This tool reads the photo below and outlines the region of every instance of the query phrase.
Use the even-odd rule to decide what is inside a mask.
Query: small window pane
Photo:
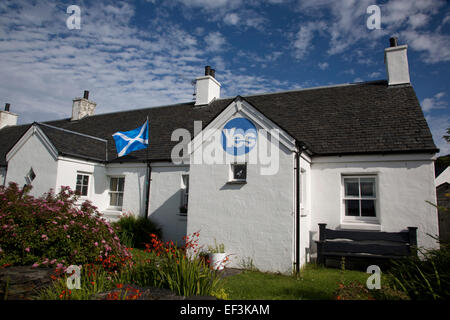
[[[81,185],[78,185],[77,183],[76,187],[76,191],[81,194]]]
[[[111,178],[110,181],[110,190],[113,191],[117,191],[117,178]]]
[[[346,204],[346,213],[345,211],[346,216],[359,216],[359,200],[345,200]]]
[[[36,176],[33,170],[34,169],[30,169],[30,171],[29,176],[31,181],[33,181],[34,180]]]
[[[77,185],[81,185],[82,183],[82,175],[77,175],[77,179],[76,183]]]
[[[245,180],[246,178],[246,168],[247,170],[246,164],[240,164],[238,165],[234,165],[233,170],[234,168],[234,179],[239,180]]]
[[[123,203],[123,195],[124,194],[120,193],[119,192],[117,202],[117,206],[122,207]]]
[[[344,179],[345,189],[345,196],[352,196],[359,197],[359,183],[357,177],[356,179],[352,178],[346,178],[348,179]]]
[[[89,177],[90,176],[84,175],[83,178],[83,185],[88,185]]]
[[[376,216],[375,207],[375,200],[361,200],[361,216],[370,217],[374,217]]]
[[[124,191],[124,178],[118,178],[119,182],[118,180],[118,191]]]
[[[117,200],[117,195],[119,194],[115,193],[111,193],[110,196],[110,205],[112,206],[116,206]]]
[[[83,196],[87,196],[88,192],[88,186],[86,185],[87,186],[83,186],[81,195]]]
[[[362,178],[360,179],[361,187],[361,196],[364,197],[375,197],[375,179],[371,178]]]

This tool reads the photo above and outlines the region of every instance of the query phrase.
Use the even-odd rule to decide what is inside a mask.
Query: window
[[[90,175],[84,174],[77,174],[76,185],[76,192],[77,192],[82,196],[87,196],[88,194],[89,176]]]
[[[247,164],[245,163],[241,164],[235,163],[236,164],[231,164],[231,177],[230,182],[246,182],[247,174]]]
[[[183,174],[182,177],[182,184],[181,188],[182,188],[181,196],[181,200],[180,213],[188,214],[187,213],[188,208],[189,188],[189,175],[187,174]]]
[[[344,191],[344,198],[345,218],[360,220],[372,220],[377,217],[376,206],[376,176],[367,176],[353,177],[343,177]]]
[[[32,167],[29,171],[25,178],[26,182],[28,185],[31,184],[34,179],[35,179],[36,175]]]
[[[110,198],[110,207],[115,207],[113,208],[121,209],[123,204],[124,184],[125,177],[111,177],[110,180],[110,192],[109,190]]]

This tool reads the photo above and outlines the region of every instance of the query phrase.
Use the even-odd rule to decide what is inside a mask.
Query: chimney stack
[[[410,79],[408,63],[407,54],[407,45],[398,46],[398,40],[396,37],[392,37],[389,39],[390,47],[385,49],[385,56],[384,60],[386,65],[387,76],[389,85],[410,84]]]
[[[10,103],[6,103],[4,108],[5,109],[0,111],[0,129],[1,129],[8,126],[13,126],[17,125],[18,115],[11,112],[10,111]]]
[[[83,98],[77,98],[73,99],[72,114],[71,122],[72,121],[74,121],[79,120],[87,116],[92,116],[94,113],[96,105],[96,103],[87,99],[89,99],[89,91],[85,90],[83,96]]]
[[[196,79],[196,94],[195,92],[196,99],[195,106],[207,105],[215,99],[220,98],[220,89],[221,85],[215,78],[215,70],[209,66],[205,66],[205,76]]]

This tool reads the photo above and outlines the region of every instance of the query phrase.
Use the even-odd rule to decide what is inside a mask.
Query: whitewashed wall
[[[89,176],[88,195],[80,197],[80,203],[87,199],[93,202],[94,205],[98,207],[100,211],[104,210],[107,206],[108,202],[107,188],[109,188],[106,178],[106,172],[105,165],[94,162],[64,157],[60,157],[58,163],[57,187],[59,191],[61,186],[69,186],[72,190],[76,190],[76,180],[77,174],[85,174]]]
[[[8,162],[8,167],[6,179],[6,185],[10,181],[18,183],[19,187],[22,187],[26,182],[25,178],[31,167],[35,171],[36,177],[32,183],[33,188],[30,193],[32,196],[40,196],[51,189],[55,189],[56,185],[57,167],[57,159],[52,155],[39,137],[33,132]]]
[[[164,163],[152,163],[152,169],[150,189],[149,217],[163,228],[163,241],[171,240],[181,245],[184,244],[183,238],[187,233],[187,217],[181,214],[179,209],[181,204],[181,199],[182,175],[189,172],[189,166],[178,166],[168,162]],[[190,211],[190,198],[189,200],[189,212]]]
[[[280,144],[279,149],[279,171],[274,175],[261,175],[261,164],[247,164],[247,184],[232,184],[228,183],[230,175],[230,164],[194,164],[191,160],[196,158],[200,149],[195,150],[191,156],[190,175],[190,193],[188,219],[188,234],[200,231],[200,244],[206,249],[208,245],[214,245],[214,241],[225,244],[226,253],[230,255],[231,262],[228,266],[235,267],[243,267],[251,261],[259,270],[289,273],[293,271],[294,247],[294,156],[285,146]],[[252,153],[257,152],[257,147],[247,154],[252,158]],[[206,151],[208,143],[203,147]],[[259,126],[255,124],[259,131]]]
[[[109,176],[121,176],[125,177],[124,194],[122,212],[130,213],[136,216],[144,216],[145,212],[145,196],[146,188],[145,184],[146,174],[146,164],[142,163],[125,163],[121,164],[108,164],[106,168],[106,187],[108,192],[109,188]],[[107,200],[106,206],[109,205],[109,196],[107,192]],[[107,207],[103,210],[109,209]]]
[[[353,227],[360,228],[367,228],[390,232],[398,232],[410,226],[418,228],[418,245],[427,248],[432,248],[437,246],[435,241],[425,233],[434,235],[438,234],[438,221],[436,209],[424,201],[436,202],[436,198],[434,178],[434,166],[431,154],[413,154],[411,155],[360,156],[323,157],[313,158],[311,169],[312,177],[312,211],[311,230],[314,234],[314,240],[318,240],[318,223],[327,223],[327,228],[352,227],[349,223],[343,224],[343,208],[341,178],[341,174],[376,174],[378,178],[378,199],[377,203],[380,220],[378,225],[359,224]]]
[[[80,204],[83,200],[88,199],[92,201],[94,205],[98,207],[99,211],[105,214],[105,217],[112,219],[114,222],[122,212],[132,214],[136,216],[144,215],[145,211],[145,185],[146,165],[139,163],[111,164],[106,165],[98,163],[68,158],[60,158],[58,165],[58,177],[57,182],[58,188],[61,186],[69,186],[75,190],[76,186],[76,178],[77,174],[86,174],[90,176],[89,180],[88,196],[80,198]],[[121,212],[109,208],[109,180],[111,176],[125,178],[123,206]]]

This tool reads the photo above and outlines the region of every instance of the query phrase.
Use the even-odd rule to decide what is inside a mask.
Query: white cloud
[[[225,38],[220,32],[216,31],[214,32],[210,32],[205,38],[206,49],[210,51],[217,52],[222,51],[224,46],[227,42]]]
[[[239,16],[235,13],[230,13],[225,15],[224,20],[225,23],[231,25],[237,25],[239,21]]]
[[[188,7],[204,9],[205,10],[215,10],[219,8],[224,9],[228,8],[233,9],[234,9],[241,6],[242,4],[242,0],[213,0],[215,1],[207,0],[179,0],[176,2],[178,2]]]
[[[322,62],[324,63],[319,63],[318,66],[321,70],[324,70],[328,68],[329,66],[330,65],[326,62]]]
[[[433,109],[442,109],[447,107],[447,102],[441,99],[445,96],[445,92],[440,92],[430,98],[424,98],[421,104],[424,112],[429,112]]]
[[[444,61],[450,61],[450,43],[449,36],[441,33],[442,25],[448,22],[448,17],[444,18],[440,26],[433,32],[421,30],[428,25],[433,18],[445,4],[445,0],[390,0],[383,4],[379,4],[381,11],[381,30],[369,30],[366,26],[366,20],[369,16],[366,11],[368,6],[375,3],[371,0],[362,0],[358,1],[350,0],[337,1],[331,0],[298,0],[298,11],[316,18],[315,23],[324,23],[321,28],[322,34],[329,39],[328,55],[332,55],[344,53],[349,47],[357,45],[362,46],[375,47],[381,37],[385,37],[393,34],[400,35],[400,41],[408,43],[412,50],[423,52],[422,59],[427,63],[434,63]],[[298,42],[294,40],[293,45],[297,58],[303,58],[313,48],[305,45],[298,50]],[[363,64],[371,64],[370,59],[359,57],[356,62]],[[305,43],[312,42],[305,34]],[[299,32],[306,30],[302,24],[299,28]]]
[[[450,61],[450,36],[448,35],[440,34],[432,32],[424,32],[420,33],[416,31],[405,31],[400,34],[404,37],[410,48],[417,51],[422,52],[422,58],[424,62],[429,63],[436,63],[441,62]]]
[[[309,22],[302,25],[296,35],[292,45],[294,49],[294,55],[296,59],[301,59],[305,58],[310,51],[314,47],[312,43],[316,33],[321,30],[325,28],[326,26],[325,22]]]
[[[381,76],[381,72],[373,72],[369,74],[368,77],[372,79],[377,78]]]
[[[0,69],[2,73],[0,80],[0,96],[11,105],[12,111],[19,113],[19,123],[23,123],[68,117],[71,113],[72,98],[82,96],[83,90],[89,90],[91,99],[97,102],[96,113],[100,113],[192,101],[192,80],[201,75],[208,56],[204,40],[208,41],[210,50],[222,50],[227,41],[221,33],[209,32],[203,40],[200,35],[203,31],[191,34],[176,24],[164,20],[152,19],[148,28],[138,29],[130,23],[135,14],[135,7],[127,2],[118,1],[106,6],[95,1],[91,6],[82,6],[81,30],[68,30],[65,24],[66,14],[64,6],[43,0],[38,2],[23,1],[14,3],[0,1]],[[237,81],[236,74],[228,70],[224,59],[218,56],[211,59],[217,71],[216,75],[223,84],[223,92],[231,95],[244,94],[237,83],[242,85],[244,92],[277,90],[271,86],[271,80],[264,77],[250,77]],[[228,89],[225,84],[232,84]]]

